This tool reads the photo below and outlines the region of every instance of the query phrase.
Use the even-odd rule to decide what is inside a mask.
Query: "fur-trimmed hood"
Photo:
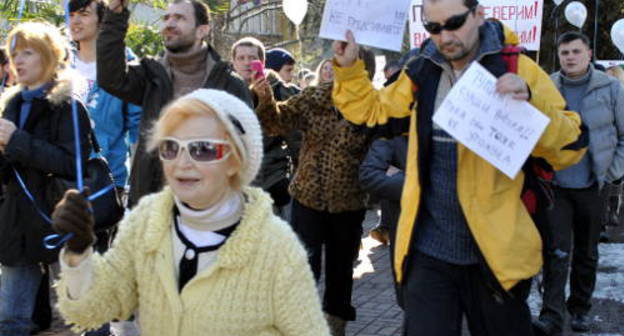
[[[60,72],[51,89],[47,92],[46,99],[53,105],[59,105],[64,102],[67,102],[72,96],[75,98],[79,98],[81,92],[85,92],[85,88],[87,87],[87,82],[79,73],[72,69],[68,69]],[[0,97],[0,111],[2,111],[2,115],[4,115],[4,111],[10,100],[14,98],[18,94],[25,88],[23,85],[19,84],[8,88],[4,91]]]

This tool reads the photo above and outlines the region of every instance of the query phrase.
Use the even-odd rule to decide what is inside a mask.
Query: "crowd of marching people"
[[[423,23],[431,39],[382,70],[388,82],[379,90],[371,84],[376,65],[374,52],[359,45],[351,32],[332,45],[333,58],[319,60],[316,71],[305,69],[287,49],[268,49],[251,35],[234,42],[229,55],[219,55],[206,40],[211,28],[209,8],[200,0],[171,0],[162,17],[163,54],[139,58],[124,44],[130,17],[127,0],[69,0],[68,37],[49,22],[21,22],[11,29],[0,51],[0,336],[25,336],[49,328],[54,304],[69,327],[86,335],[113,335],[112,323],[134,323],[143,335],[240,335],[345,336],[347,323],[358,318],[353,303],[353,266],[359,252],[365,214],[371,202],[380,203],[381,221],[369,234],[389,247],[397,302],[404,311],[403,335],[460,336],[464,320],[471,335],[561,336],[567,319],[575,332],[591,331],[590,313],[604,225],[617,223],[624,166],[624,71],[620,66],[604,70],[593,64],[589,38],[578,32],[562,33],[556,45],[561,69],[550,76],[518,48],[518,36],[498,21],[486,19],[478,0],[423,0]],[[497,78],[496,93],[529,103],[551,120],[521,171],[513,180],[463,145],[432,120],[432,116],[471,64],[478,62]],[[527,303],[532,280],[543,271],[543,304],[539,316],[531,316]],[[95,174],[93,159],[104,157],[105,174]],[[107,179],[110,188],[96,189],[96,179]]]

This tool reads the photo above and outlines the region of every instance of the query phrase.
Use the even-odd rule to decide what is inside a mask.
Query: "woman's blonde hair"
[[[222,126],[226,131],[226,137],[230,142],[230,147],[232,152],[232,156],[240,167],[243,162],[241,154],[227,130],[225,126],[217,116],[216,112],[211,107],[196,99],[178,99],[164,107],[162,115],[154,125],[149,138],[147,150],[151,152],[157,150],[161,140],[165,137],[169,135],[184,122],[195,117],[207,117],[212,118]],[[230,187],[238,190],[242,186],[240,174],[241,169],[239,168],[239,172],[230,178]]]
[[[618,66],[614,66],[610,67],[606,70],[607,74],[608,74],[616,78],[617,79],[624,85],[624,70],[621,66],[617,65]]]
[[[315,76],[316,76],[312,83],[310,85],[316,86],[322,83],[322,75],[321,73],[323,68],[325,64],[333,61],[330,59],[323,59],[318,65],[315,71]]]
[[[65,68],[69,62],[68,55],[69,45],[66,39],[62,35],[57,27],[45,22],[24,22],[13,28],[8,35],[5,48],[8,51],[11,69],[15,73],[15,66],[13,56],[13,51],[27,48],[31,48],[41,55],[43,69],[42,80],[51,80],[55,78],[59,71]]]

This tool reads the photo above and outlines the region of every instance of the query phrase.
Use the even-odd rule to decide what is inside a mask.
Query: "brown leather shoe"
[[[389,232],[387,228],[379,226],[377,226],[370,230],[369,235],[374,239],[386,246],[388,246],[390,242],[389,236]]]

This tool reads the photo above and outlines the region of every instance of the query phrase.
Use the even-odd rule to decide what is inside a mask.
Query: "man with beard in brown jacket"
[[[145,144],[148,132],[154,121],[158,119],[161,109],[173,99],[200,88],[209,88],[223,90],[238,97],[251,106],[251,96],[245,83],[231,68],[227,62],[222,61],[214,49],[204,40],[210,32],[210,10],[205,4],[197,0],[173,0],[169,5],[162,19],[161,33],[166,50],[164,56],[159,58],[145,57],[137,63],[127,63],[126,59],[124,38],[127,32],[130,13],[126,7],[128,0],[110,0],[103,19],[102,28],[97,41],[97,80],[100,86],[110,93],[125,101],[142,106],[143,110],[137,151],[133,161],[130,177],[129,207],[135,206],[141,197],[161,189],[163,184],[163,175],[157,155],[146,151]]]

